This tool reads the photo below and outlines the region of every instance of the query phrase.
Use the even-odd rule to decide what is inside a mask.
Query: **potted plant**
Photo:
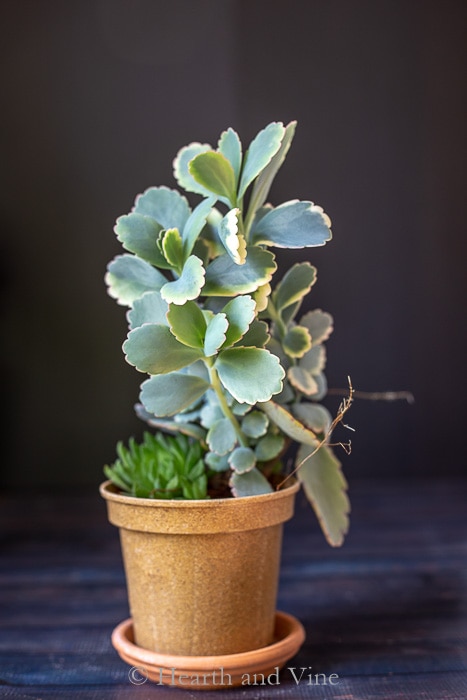
[[[257,134],[244,154],[238,135],[231,127],[221,134],[216,148],[195,142],[180,150],[174,161],[174,175],[180,187],[198,200],[192,205],[177,189],[153,186],[137,197],[132,211],[118,219],[114,230],[125,251],[109,264],[106,279],[109,295],[127,310],[129,333],[122,347],[127,361],[145,375],[136,412],[150,427],[141,444],[118,445],[115,464],[104,467],[108,481],[101,486],[111,522],[120,527],[132,619],[117,626],[112,639],[122,657],[133,665],[142,665],[155,682],[219,688],[245,682],[250,672],[273,672],[297,651],[304,638],[300,622],[275,610],[283,522],[292,517],[294,496],[302,485],[330,545],[340,546],[348,528],[349,503],[340,463],[329,444],[332,431],[351,403],[352,389],[334,419],[320,402],[326,394],[325,343],[334,328],[331,315],[319,309],[299,313],[303,302],[316,280],[316,269],[306,260],[279,272],[273,249],[319,247],[331,240],[330,219],[313,202],[293,200],[274,207],[267,201],[270,187],[290,148],[297,123],[272,122]],[[286,472],[284,456],[291,443],[298,445],[295,468]]]

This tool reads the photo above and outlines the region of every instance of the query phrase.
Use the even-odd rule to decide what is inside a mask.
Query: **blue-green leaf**
[[[125,254],[116,257],[108,266],[105,281],[108,286],[108,292],[110,296],[116,300],[118,304],[123,305],[132,306],[133,302],[140,297],[147,291],[159,291],[168,280],[160,272],[145,261],[133,255]]]
[[[255,447],[255,453],[258,461],[265,462],[278,457],[284,448],[285,444],[285,438],[281,435],[277,435],[269,434],[259,440]]]
[[[224,155],[228,159],[232,166],[234,172],[236,185],[237,185],[241,169],[242,159],[242,146],[237,133],[231,128],[229,128],[221,134],[218,144],[218,151]]]
[[[272,401],[261,404],[261,408],[268,416],[270,420],[274,423],[287,435],[296,441],[314,446],[318,444],[316,436],[313,432],[306,428],[297,420],[283,407]]]
[[[238,195],[240,200],[248,187],[253,181],[270,162],[279,149],[286,130],[281,122],[273,122],[258,133],[251,143],[245,156]]]
[[[149,425],[163,431],[175,434],[180,433],[194,438],[202,443],[205,443],[206,432],[203,428],[196,424],[179,420],[172,420],[165,418],[159,418],[147,411],[142,404],[137,404],[135,407],[135,411],[138,417]]]
[[[237,441],[237,437],[232,424],[228,418],[221,418],[220,420],[216,421],[207,433],[207,442],[211,451],[219,455],[225,455],[233,449]]]
[[[187,146],[180,149],[173,163],[174,171],[174,176],[180,186],[189,192],[193,192],[208,197],[212,195],[210,191],[196,182],[190,173],[188,167],[190,162],[193,158],[201,153],[211,150],[210,144],[202,144],[197,142],[193,142]]]
[[[177,372],[168,374],[153,376],[144,382],[141,387],[140,400],[146,410],[158,417],[170,416],[179,413],[190,406],[206,392],[210,385],[199,377]]]
[[[186,223],[184,227],[182,235],[183,243],[183,248],[185,257],[190,255],[199,236],[206,224],[208,218],[216,201],[215,197],[210,196],[200,202],[193,211]]]
[[[330,428],[332,421],[332,417],[328,410],[323,406],[319,404],[307,402],[303,402],[292,405],[292,411],[295,417],[314,432],[327,434]]]
[[[308,262],[295,263],[285,274],[273,293],[273,301],[276,308],[279,311],[300,300],[309,292],[316,279],[316,268]]]
[[[206,269],[206,281],[203,291],[203,295],[214,296],[232,296],[254,292],[259,287],[270,281],[277,267],[274,256],[271,252],[258,247],[248,247],[246,263],[240,266],[234,263],[228,254],[224,254],[211,262]]]
[[[247,295],[240,295],[228,302],[222,310],[228,321],[228,329],[226,333],[225,344],[226,347],[231,346],[242,338],[247,331],[255,316],[255,303],[251,296]]]
[[[293,200],[280,205],[269,212],[256,224],[251,236],[252,244],[264,244],[281,248],[297,248],[321,246],[332,238],[330,227],[331,223],[329,217],[323,212],[322,208],[308,201]]]
[[[229,325],[225,314],[221,313],[215,315],[209,322],[206,331],[204,345],[204,352],[206,357],[210,357],[216,353],[219,348],[223,345],[226,339],[226,333]]]
[[[152,187],[147,190],[136,198],[134,212],[151,217],[157,221],[163,229],[178,228],[181,232],[190,214],[190,208],[186,198],[177,191],[164,186],[159,187]]]
[[[203,313],[197,304],[193,301],[188,301],[182,305],[170,304],[169,310],[167,314],[167,319],[172,333],[178,341],[191,348],[202,349],[204,344],[204,339],[206,331],[206,322]]]
[[[162,298],[159,291],[147,292],[133,302],[133,307],[128,311],[127,316],[130,329],[149,323],[163,325],[167,325],[167,320],[166,316],[168,309],[168,305]]]
[[[200,293],[204,283],[205,271],[201,260],[192,254],[186,261],[179,279],[165,284],[161,289],[161,296],[169,303],[173,303],[179,305],[183,305],[186,301],[196,299]]]
[[[330,447],[324,445],[313,455],[314,450],[306,445],[302,445],[298,451],[296,464],[297,466],[306,460],[298,470],[297,475],[316,514],[324,534],[329,543],[333,546],[341,546],[348,530],[349,522],[350,503],[347,494],[347,483],[342,473],[340,463],[333,453]]]
[[[282,390],[282,380],[285,375],[284,371],[279,362],[278,358],[265,349],[237,347],[221,351],[216,361],[215,366],[222,384],[239,403],[247,403],[252,405],[258,402],[267,401],[275,394]]]
[[[213,452],[208,452],[205,456],[205,461],[209,468],[216,472],[221,472],[229,470],[228,455],[219,455]]]
[[[289,368],[287,372],[287,377],[291,385],[304,394],[308,396],[312,396],[316,394],[318,390],[317,382],[310,372],[298,365]]]
[[[196,156],[189,162],[188,169],[195,181],[210,192],[220,197],[228,202],[235,203],[236,197],[235,175],[232,165],[223,154],[215,151],[207,151]]]
[[[131,331],[123,345],[123,350],[126,355],[126,360],[140,371],[155,374],[169,373],[187,366],[199,359],[203,355],[200,351],[183,345],[176,339],[167,326],[152,324],[146,324]]]
[[[321,345],[315,345],[300,359],[299,365],[301,368],[306,370],[313,375],[317,375],[322,372],[325,367],[326,361],[326,353],[325,346]]]
[[[237,447],[231,454],[229,457],[229,464],[234,471],[239,474],[243,474],[248,472],[255,467],[256,461],[256,456],[254,451],[248,447]]]
[[[283,347],[285,351],[290,357],[297,358],[303,357],[306,352],[310,350],[312,343],[310,334],[307,328],[300,326],[292,326],[287,332],[283,340]]]
[[[273,492],[273,488],[261,472],[255,467],[251,470],[243,474],[233,473],[229,482],[233,493],[235,497],[239,497],[254,496]]]
[[[268,331],[268,324],[263,321],[254,320],[245,334],[236,344],[237,345],[246,347],[250,347],[254,346],[259,348],[264,347],[269,343],[271,337]],[[276,354],[269,346],[269,350]]]
[[[242,421],[241,425],[242,431],[246,436],[256,439],[265,435],[269,424],[267,416],[262,411],[254,410],[246,415]]]
[[[159,249],[157,245],[157,239],[163,227],[151,217],[136,213],[132,213],[118,218],[114,229],[117,237],[125,249],[137,255],[148,262],[157,267],[168,269],[170,268]]]
[[[332,332],[333,328],[333,319],[330,314],[319,309],[316,309],[305,314],[300,321],[300,325],[307,327],[310,332],[313,346],[320,344],[327,340]]]
[[[234,262],[238,265],[244,264],[246,259],[246,244],[244,236],[238,231],[238,218],[240,214],[240,210],[237,208],[231,210],[224,216],[219,225],[218,234],[221,241],[225,249]]]

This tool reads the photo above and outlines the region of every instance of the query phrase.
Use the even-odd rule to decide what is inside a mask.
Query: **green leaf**
[[[247,247],[247,258],[245,264],[240,266],[234,263],[228,254],[224,254],[211,262],[206,269],[206,281],[203,291],[203,295],[214,296],[232,296],[254,292],[259,287],[270,281],[277,267],[274,256],[271,252],[258,247]]]
[[[313,346],[315,346],[326,341],[329,337],[333,330],[333,319],[330,314],[319,309],[316,309],[305,314],[300,321],[300,325],[307,327],[310,332]]]
[[[325,368],[326,360],[326,353],[325,346],[321,345],[315,345],[302,357],[299,363],[300,368],[304,369],[313,375],[318,375]]]
[[[256,224],[251,236],[252,244],[265,244],[281,248],[297,248],[321,246],[331,239],[330,220],[320,207],[308,201],[293,200],[280,205],[269,212]]]
[[[295,264],[286,272],[281,281],[277,286],[272,298],[276,309],[279,311],[302,299],[310,290],[316,279],[316,268],[307,262]]]
[[[187,146],[180,149],[173,163],[174,171],[174,176],[180,186],[189,192],[200,194],[205,197],[213,195],[209,190],[197,183],[190,173],[188,167],[190,162],[193,158],[201,153],[212,150],[210,144],[202,144],[197,142],[193,142]]]
[[[254,320],[251,324],[250,327],[243,337],[235,345],[246,347],[250,347],[252,346],[260,348],[264,347],[270,340],[270,336],[268,330],[268,324],[263,321]]]
[[[247,437],[255,438],[256,439],[265,435],[269,424],[267,416],[261,411],[254,410],[248,413],[244,418],[241,425],[242,431]]]
[[[123,345],[123,350],[126,355],[126,360],[140,371],[155,374],[169,373],[187,366],[199,359],[203,354],[199,351],[188,347],[178,342],[167,326],[151,324],[146,324],[131,331]]]
[[[179,305],[183,305],[186,301],[196,299],[200,293],[204,283],[205,271],[201,260],[192,254],[186,261],[179,279],[165,284],[161,289],[161,296],[169,303],[173,303]]]
[[[121,305],[132,306],[133,302],[140,297],[147,291],[159,291],[167,281],[163,274],[154,268],[148,263],[133,255],[125,254],[116,257],[108,266],[105,281],[108,287],[108,293],[113,298]]]
[[[245,447],[237,447],[231,454],[228,461],[232,469],[239,474],[243,474],[248,472],[255,467],[256,461],[256,457],[255,453],[251,448]]]
[[[246,259],[246,244],[244,236],[238,232],[238,218],[240,214],[240,210],[237,208],[231,210],[224,216],[219,225],[218,234],[221,241],[225,249],[234,262],[238,265],[244,264]]]
[[[209,468],[216,472],[221,472],[229,470],[228,457],[227,455],[219,455],[213,452],[208,452],[205,456],[205,461]]]
[[[299,366],[293,366],[288,369],[287,373],[287,377],[291,385],[301,392],[308,396],[311,396],[316,394],[318,390],[318,385],[311,373]]]
[[[170,268],[160,251],[157,245],[157,240],[162,228],[160,224],[150,217],[135,213],[132,213],[118,218],[114,229],[118,239],[122,244],[124,248],[157,267],[168,269]]]
[[[160,375],[151,377],[142,384],[141,389],[140,400],[146,410],[158,417],[170,416],[178,413],[187,408],[203,395],[210,385],[201,378],[181,373],[174,372],[169,374]]]
[[[245,295],[240,295],[228,302],[222,310],[228,321],[228,328],[226,334],[225,347],[230,346],[242,338],[247,331],[255,316],[255,303],[251,296]]]
[[[207,437],[207,442],[211,451],[219,455],[225,455],[233,449],[237,441],[237,437],[232,424],[228,418],[222,418],[214,423],[208,432]]]
[[[161,241],[162,248],[165,258],[172,268],[179,272],[182,270],[184,262],[183,246],[181,234],[177,228],[174,228],[164,231]]]
[[[152,187],[147,190],[136,198],[134,209],[136,213],[151,217],[160,225],[162,229],[177,228],[181,231],[190,214],[190,208],[186,199],[177,191],[164,186],[159,187]]]
[[[223,154],[215,151],[207,151],[196,156],[189,162],[188,169],[195,181],[210,192],[224,198],[234,204],[236,200],[236,193],[235,176],[233,168],[231,164]]]
[[[193,348],[202,349],[204,344],[204,339],[207,325],[203,313],[197,304],[193,301],[188,301],[182,305],[170,304],[167,319],[172,333],[178,341],[186,346]]]
[[[159,291],[145,292],[142,296],[134,301],[132,309],[128,311],[127,316],[130,330],[147,323],[162,325],[167,325],[167,320],[166,316],[168,309],[168,305],[162,298]]]
[[[273,492],[272,486],[260,471],[255,467],[248,472],[243,474],[233,473],[229,482],[234,496],[237,497],[241,497],[254,496]]]
[[[314,455],[309,456],[314,450],[308,446],[303,445],[298,449],[297,460],[297,467],[305,458],[306,460],[298,470],[297,475],[314,510],[327,540],[333,546],[341,546],[349,526],[349,519],[350,505],[347,495],[347,483],[342,473],[340,463],[328,446],[322,446]]]
[[[329,430],[332,422],[332,418],[329,412],[325,407],[318,404],[306,402],[301,402],[292,406],[292,411],[295,417],[314,432],[318,434],[326,434]]]
[[[248,187],[253,181],[270,162],[273,157],[278,151],[285,133],[285,129],[282,123],[278,122],[273,122],[259,132],[250,145],[245,155],[238,196],[240,200]]]
[[[270,434],[259,440],[255,447],[255,453],[258,461],[263,462],[269,461],[279,456],[285,445],[285,440],[283,436]]]
[[[149,425],[158,429],[174,434],[180,433],[192,437],[201,443],[205,443],[206,432],[203,428],[196,424],[185,422],[158,418],[151,413],[147,412],[142,404],[136,404],[135,410],[138,417]]]
[[[284,161],[289,149],[294,135],[297,122],[292,120],[287,126],[279,149],[268,164],[258,176],[253,188],[249,205],[248,218],[250,218],[266,201],[272,183],[279,169]]]
[[[216,315],[209,321],[206,332],[204,346],[204,352],[207,358],[214,355],[220,347],[224,344],[228,327],[228,322],[225,314],[221,313]]]
[[[221,134],[218,144],[218,151],[229,160],[234,172],[235,178],[235,184],[237,185],[241,169],[242,159],[242,146],[237,133],[231,128],[229,128]]]
[[[196,208],[195,208],[184,226],[182,234],[184,255],[185,257],[191,254],[195,244],[201,232],[205,226],[209,216],[216,201],[215,197],[209,196],[198,204]]]
[[[308,329],[301,326],[294,326],[288,330],[283,340],[283,347],[285,351],[290,357],[297,358],[303,357],[306,352],[310,350],[311,346],[311,337]]]
[[[260,287],[253,293],[253,297],[255,301],[256,305],[256,311],[258,314],[263,311],[266,310],[271,292],[271,286],[268,282]]]
[[[270,400],[271,396],[282,390],[282,383],[285,373],[279,362],[278,358],[265,349],[237,347],[224,350],[220,353],[216,361],[215,366],[222,384],[239,403],[247,403],[252,405],[258,402]]]
[[[298,421],[283,407],[272,401],[267,401],[266,403],[262,403],[260,407],[268,416],[270,420],[274,423],[287,435],[297,442],[304,443],[315,447],[318,443],[316,435],[304,426]]]

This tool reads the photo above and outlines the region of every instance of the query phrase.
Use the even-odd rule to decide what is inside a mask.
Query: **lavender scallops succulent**
[[[115,232],[125,251],[109,264],[106,279],[109,295],[126,308],[129,332],[123,345],[126,361],[148,377],[142,382],[137,414],[156,430],[171,434],[181,433],[202,445],[206,475],[225,479],[235,497],[269,493],[280,480],[281,458],[290,442],[297,443],[297,475],[331,545],[340,545],[347,530],[349,506],[342,469],[329,443],[332,417],[320,402],[327,393],[324,371],[326,359],[325,342],[332,331],[332,317],[318,308],[300,315],[301,304],[316,280],[316,269],[307,261],[295,263],[283,273],[278,272],[274,248],[298,249],[322,246],[331,240],[330,220],[320,207],[309,201],[291,200],[273,207],[267,200],[272,182],[284,160],[294,137],[296,123],[273,122],[260,131],[244,153],[238,134],[230,127],[221,134],[216,148],[195,142],[181,149],[174,160],[174,174],[179,186],[196,202],[193,209],[185,195],[165,186],[151,187],[137,197],[132,211],[116,220]]]

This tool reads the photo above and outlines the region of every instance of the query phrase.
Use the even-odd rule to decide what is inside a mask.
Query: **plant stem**
[[[218,398],[220,406],[226,418],[230,421],[233,426],[239,442],[243,446],[247,448],[248,444],[247,440],[242,431],[239,423],[228,404],[219,379],[217,372],[214,367],[208,365],[209,375],[210,375],[211,385],[215,392]]]

